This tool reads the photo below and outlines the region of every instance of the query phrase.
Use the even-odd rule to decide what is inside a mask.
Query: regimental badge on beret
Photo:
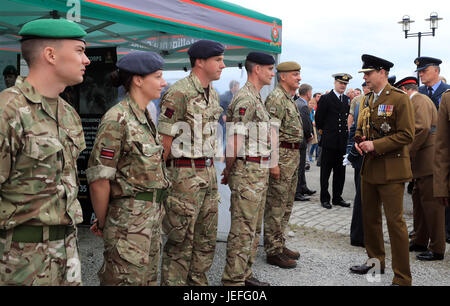
[[[418,59],[415,60],[415,65],[419,65],[419,63],[420,63]]]
[[[246,112],[246,108],[239,108],[239,115],[244,116]]]
[[[102,158],[112,160],[114,158],[115,154],[115,150],[111,149],[104,148],[101,150],[100,157]]]
[[[173,109],[167,108],[164,114],[166,117],[171,118],[172,118],[172,115],[173,117],[175,111]]]

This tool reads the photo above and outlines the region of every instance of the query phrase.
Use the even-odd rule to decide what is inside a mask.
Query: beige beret
[[[301,70],[301,66],[296,62],[292,61],[288,62],[286,62],[280,63],[277,67],[277,71],[280,72],[298,71]]]

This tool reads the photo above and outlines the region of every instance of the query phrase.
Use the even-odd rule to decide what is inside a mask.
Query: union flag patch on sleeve
[[[115,150],[103,148],[101,151],[100,156],[102,158],[112,160],[114,158],[115,154]]]
[[[246,108],[239,108],[239,115],[244,116],[246,112]]]
[[[173,115],[175,111],[173,109],[167,108],[164,114],[166,117],[171,118],[172,118]]]

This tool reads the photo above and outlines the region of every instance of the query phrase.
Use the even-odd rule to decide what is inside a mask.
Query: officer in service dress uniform
[[[450,214],[448,213],[450,209],[449,203],[450,195],[450,119],[450,90],[447,90],[442,96],[440,107],[438,113],[438,120],[436,132],[436,136],[433,179],[434,179],[433,187],[434,195],[438,200],[441,205],[446,206],[447,215],[446,216],[446,242],[450,244],[450,230],[448,226],[450,222]]]
[[[428,57],[419,57],[414,60],[414,62],[417,67],[416,72],[418,72],[421,81],[423,85],[419,87],[419,93],[427,95],[431,99],[435,105],[438,110],[440,103],[441,102],[442,94],[449,89],[450,89],[450,85],[443,82],[439,79],[440,73],[440,68],[439,66],[442,62],[442,60],[436,58]]]
[[[317,130],[321,131],[321,145],[322,149],[321,158],[320,181],[321,190],[320,193],[320,200],[323,207],[328,209],[332,208],[330,201],[334,205],[345,207],[349,207],[351,205],[343,200],[342,195],[345,179],[345,166],[343,166],[343,162],[346,149],[348,134],[347,122],[350,105],[350,98],[344,94],[347,85],[352,77],[348,74],[344,73],[333,74],[335,88],[327,94],[322,95],[318,103],[315,117]],[[333,171],[332,198],[330,196],[328,189],[331,171]]]
[[[408,94],[413,105],[415,117],[415,134],[414,141],[409,147],[414,184],[414,188],[412,192],[414,223],[415,234],[410,243],[410,251],[422,251],[423,253],[417,255],[417,259],[422,260],[443,260],[445,251],[445,208],[433,195],[433,163],[434,157],[437,117],[437,110],[432,100],[425,95],[418,92],[418,80],[414,77],[405,77],[394,85]]]
[[[360,154],[365,154],[361,170],[362,184],[362,206],[365,247],[370,260],[366,264],[350,267],[351,272],[359,274],[366,274],[372,269],[372,265],[378,261],[379,265],[379,273],[384,273],[385,267],[385,254],[382,224],[382,214],[381,205],[383,205],[388,227],[392,253],[392,265],[394,273],[393,285],[411,285],[412,281],[409,262],[409,245],[407,228],[403,216],[403,206],[404,184],[412,179],[411,167],[408,146],[414,140],[414,111],[408,96],[402,91],[391,86],[388,82],[388,73],[394,64],[386,60],[370,55],[362,55],[364,79],[372,92],[367,94],[358,117],[358,126],[355,138],[355,146]]]
[[[76,225],[82,222],[82,212],[78,197],[77,157],[86,147],[80,118],[74,109],[59,96],[67,86],[72,86],[82,82],[85,68],[90,62],[84,53],[86,45],[83,38],[87,34],[76,23],[63,19],[40,19],[25,24],[19,33],[22,37],[21,41],[22,55],[29,67],[29,73],[26,78],[18,77],[14,86],[7,89],[0,94],[0,272],[0,285],[81,285],[81,264],[78,255]]]
[[[163,160],[163,146],[159,135],[147,109],[148,102],[159,97],[163,88],[167,85],[162,76],[163,60],[158,54],[152,52],[136,51],[122,57],[117,64],[118,69],[110,75],[114,86],[124,86],[127,94],[123,100],[111,108],[102,118],[86,172],[90,190],[91,199],[97,219],[91,229],[97,235],[103,237],[105,247],[103,265],[98,273],[101,285],[128,285],[141,286],[156,285],[160,255],[161,239],[161,221],[163,214],[163,203],[166,190],[170,185]]]

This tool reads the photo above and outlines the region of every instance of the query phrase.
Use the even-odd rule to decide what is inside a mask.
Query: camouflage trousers
[[[231,226],[227,241],[227,246],[226,265],[223,273],[222,280],[223,285],[228,286],[241,286],[245,285],[245,280],[253,276],[251,268],[256,257],[257,248],[258,248],[268,184],[269,170],[258,163],[246,162],[242,160],[236,160],[229,178],[229,184],[231,191],[231,204],[230,208],[231,218]]]
[[[105,249],[104,252],[104,262],[98,274],[101,286],[116,286],[120,285],[127,286],[153,286],[157,285],[158,268],[160,259],[161,242],[161,220],[164,212],[163,205],[154,201],[148,201],[136,200],[132,198],[113,200],[109,205],[103,235]]]
[[[267,255],[271,256],[281,254],[285,245],[285,241],[284,232],[289,221],[294,201],[298,178],[298,173],[300,157],[300,151],[295,149],[280,148],[279,155],[280,179],[276,180],[271,177],[269,179],[269,184],[265,206],[264,219],[264,247]]]
[[[34,286],[77,286],[81,285],[81,264],[78,253],[77,236],[76,231],[66,236],[65,240],[45,241],[41,243],[25,243],[12,241],[12,231],[8,231],[6,238],[0,238],[0,286],[11,285]],[[44,238],[48,232],[48,227],[44,227]]]
[[[219,195],[217,188],[217,174],[214,166],[203,168],[168,168],[170,179],[171,177],[172,186],[165,204],[166,214],[163,221],[163,230],[167,235],[167,241],[163,250],[161,274],[161,285],[168,286],[204,286],[208,285],[207,273],[212,265],[215,252],[217,232]]]

